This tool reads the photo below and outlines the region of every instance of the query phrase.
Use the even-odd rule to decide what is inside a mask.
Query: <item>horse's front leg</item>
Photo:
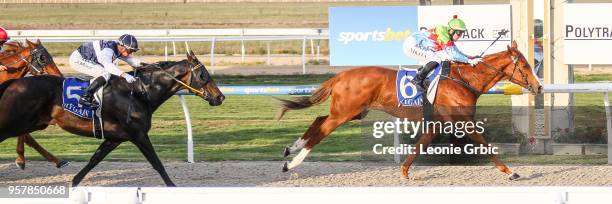
[[[489,154],[489,156],[491,160],[495,164],[496,168],[507,175],[509,180],[516,180],[520,178],[520,175],[516,173],[513,173],[512,170],[501,161],[497,158],[496,154]],[[470,137],[475,143],[485,145],[485,146],[489,143],[487,143],[482,135],[476,132],[469,134]]]
[[[168,175],[163,165],[155,151],[153,147],[147,134],[145,133],[144,133],[140,136],[135,138],[130,141],[135,144],[153,167],[160,175],[168,187],[172,187],[176,186],[171,180]]]
[[[88,172],[92,169],[100,162],[113,150],[122,142],[111,141],[107,139],[99,146],[99,147],[91,158],[89,162],[73,179],[72,183],[72,187],[76,187],[82,180]]]
[[[416,145],[415,151],[411,153],[413,154],[408,154],[405,161],[404,162],[401,167],[401,173],[402,173],[401,177],[404,179],[409,179],[409,171],[410,167],[418,155],[421,150],[421,147],[425,147],[429,145],[436,135],[430,132],[427,132],[422,135],[421,136],[415,145]]]

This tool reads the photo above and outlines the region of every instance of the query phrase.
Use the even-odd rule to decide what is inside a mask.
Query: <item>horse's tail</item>
[[[1,97],[6,89],[15,81],[17,80],[15,79],[11,79],[6,81],[1,84],[0,85],[0,97]]]
[[[279,120],[283,117],[286,112],[290,110],[296,110],[308,108],[315,105],[325,102],[327,98],[331,95],[333,85],[334,85],[337,80],[337,77],[333,77],[322,84],[319,89],[318,89],[310,96],[297,97],[291,100],[276,98],[278,100],[282,102],[281,107],[276,115],[276,119]]]

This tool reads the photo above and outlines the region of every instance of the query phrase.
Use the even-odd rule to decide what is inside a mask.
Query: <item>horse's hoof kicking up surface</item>
[[[516,180],[520,178],[520,175],[516,174],[518,173],[513,173],[507,178],[510,180]]]
[[[287,162],[285,162],[282,169],[282,172],[287,172],[289,170],[288,167],[288,166]]]
[[[62,168],[67,166],[71,163],[70,162],[66,161],[61,161],[55,166],[58,168]]]
[[[26,169],[25,168],[25,163],[14,163],[22,170]]]

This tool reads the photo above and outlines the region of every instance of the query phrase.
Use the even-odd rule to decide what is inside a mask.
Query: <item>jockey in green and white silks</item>
[[[409,57],[419,60],[424,66],[415,77],[412,81],[419,88],[425,89],[423,82],[429,72],[436,68],[442,61],[454,61],[471,64],[473,66],[481,62],[481,58],[466,55],[457,48],[454,42],[458,40],[466,30],[465,23],[455,15],[448,23],[448,25],[440,25],[433,29],[419,31],[414,33],[406,39],[403,45],[403,52]]]

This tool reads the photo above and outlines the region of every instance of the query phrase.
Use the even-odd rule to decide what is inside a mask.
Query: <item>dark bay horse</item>
[[[294,100],[282,100],[282,105],[277,116],[278,120],[289,110],[295,110],[307,108],[321,103],[331,96],[331,103],[329,115],[317,117],[304,135],[293,144],[285,149],[285,157],[300,150],[299,154],[289,163],[285,163],[282,171],[287,171],[299,165],[312,149],[316,145],[338,127],[348,121],[362,119],[369,109],[380,110],[399,118],[406,118],[413,121],[420,121],[424,116],[422,107],[398,107],[396,92],[396,75],[397,71],[380,67],[360,67],[340,73],[322,84],[320,88],[310,96],[300,97]],[[512,46],[508,46],[507,50],[484,57],[483,62],[472,68],[470,64],[453,63],[448,79],[441,78],[433,107],[434,110],[446,108],[454,113],[437,114],[433,117],[449,121],[473,121],[477,99],[501,80],[507,80],[528,89],[534,94],[541,93],[542,87],[528,62],[518,49],[516,42],[512,42]],[[418,140],[415,151],[417,154],[409,154],[401,167],[402,178],[409,178],[409,168],[415,159],[420,150],[420,144],[429,145],[436,135],[426,131]],[[489,154],[490,158],[498,169],[508,175],[510,180],[519,179],[519,175],[513,172],[493,154]],[[486,141],[482,135],[475,132],[467,136],[475,142],[486,145]],[[461,108],[455,109],[451,107],[474,107],[469,109]]]
[[[73,179],[72,186],[77,186],[89,171],[95,167],[106,156],[119,145],[124,142],[129,141],[136,145],[152,166],[160,175],[167,186],[175,186],[167,174],[150,141],[148,133],[151,127],[152,114],[161,105],[178,91],[187,87],[213,106],[221,105],[225,97],[216,86],[204,65],[200,63],[191,50],[186,59],[178,62],[160,62],[139,68],[132,74],[140,79],[131,84],[116,76],[111,77],[103,93],[104,101],[102,107],[105,138],[88,163]],[[43,129],[49,125],[56,125],[71,133],[83,136],[93,137],[92,128],[92,121],[80,118],[62,108],[62,88],[63,78],[54,76],[43,75],[41,76],[28,77],[2,84],[0,88],[0,93],[5,93],[0,96],[0,120],[0,142],[9,137]]]
[[[4,52],[0,53],[0,64],[8,67],[7,71],[0,72],[0,83],[13,79],[23,78],[29,73],[33,75],[50,74],[48,75],[62,76],[53,59],[46,49],[38,39],[37,42],[32,42],[26,39],[26,47],[17,41],[6,42]],[[57,168],[61,168],[68,165],[68,162],[59,160],[53,155],[46,150],[29,134],[18,136],[16,151],[18,155],[15,161],[16,165],[23,169],[25,168],[25,152],[24,143],[33,148],[48,161],[54,163]]]

